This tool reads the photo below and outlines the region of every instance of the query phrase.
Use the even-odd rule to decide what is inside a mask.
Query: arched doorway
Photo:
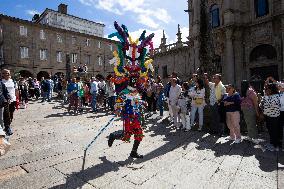
[[[51,75],[47,72],[45,71],[40,71],[37,75],[37,79],[40,80],[41,80],[42,77],[47,78],[51,77],[49,76]]]
[[[269,76],[271,76],[278,80],[279,78],[278,71],[277,52],[275,48],[272,45],[264,44],[256,47],[251,51],[249,59],[250,61],[250,77],[257,76],[264,80]]]
[[[33,77],[33,75],[30,71],[24,70],[20,70],[22,71],[19,71],[21,77],[26,78]]]

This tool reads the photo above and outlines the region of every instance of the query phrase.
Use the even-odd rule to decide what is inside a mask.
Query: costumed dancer
[[[148,77],[148,71],[150,68],[153,72],[152,60],[146,57],[153,48],[152,38],[155,36],[151,34],[145,38],[146,31],[144,30],[139,39],[133,41],[125,25],[119,26],[116,21],[114,25],[117,32],[109,35],[109,38],[116,36],[120,41],[117,47],[117,51],[114,51],[114,58],[109,62],[114,65],[114,69],[115,75],[112,79],[116,86],[117,97],[114,112],[118,115],[122,117],[123,125],[123,132],[115,132],[110,134],[108,142],[109,147],[111,147],[115,139],[120,139],[129,143],[132,135],[134,135],[134,144],[130,156],[134,158],[143,158],[143,155],[139,155],[137,152],[140,143],[144,137],[141,125],[143,118],[142,111],[147,104],[141,100],[141,93],[145,91],[145,87]]]

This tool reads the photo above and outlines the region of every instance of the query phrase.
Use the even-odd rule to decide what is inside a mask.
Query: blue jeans
[[[199,118],[199,127],[202,127],[203,125],[203,112],[204,106],[192,106],[191,109],[191,114],[190,112],[191,116],[191,126],[195,125],[194,124],[196,111],[198,110]]]
[[[42,102],[46,100],[46,98],[49,102],[50,100],[50,94],[49,96],[50,92],[51,91],[46,91],[48,92],[43,92],[43,97]]]
[[[112,97],[108,97],[108,105],[109,107],[113,112],[115,103],[116,96],[110,96]]]
[[[163,108],[163,103],[158,101],[158,105],[160,113],[160,116],[163,116],[164,106]]]
[[[91,104],[93,111],[97,111],[96,103],[97,101],[97,94],[92,94],[92,103]]]

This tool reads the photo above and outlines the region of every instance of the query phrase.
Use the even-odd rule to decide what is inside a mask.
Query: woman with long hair
[[[199,120],[199,126],[198,130],[201,131],[203,127],[203,111],[205,104],[205,92],[204,83],[202,79],[197,79],[196,85],[194,90],[189,93],[189,95],[193,100],[192,99],[191,114],[191,127],[195,126],[194,125],[195,119],[195,115],[198,110]]]

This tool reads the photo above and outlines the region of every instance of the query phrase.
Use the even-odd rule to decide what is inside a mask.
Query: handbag
[[[202,105],[203,103],[203,98],[198,98],[198,97],[194,99],[195,104],[198,105]]]

